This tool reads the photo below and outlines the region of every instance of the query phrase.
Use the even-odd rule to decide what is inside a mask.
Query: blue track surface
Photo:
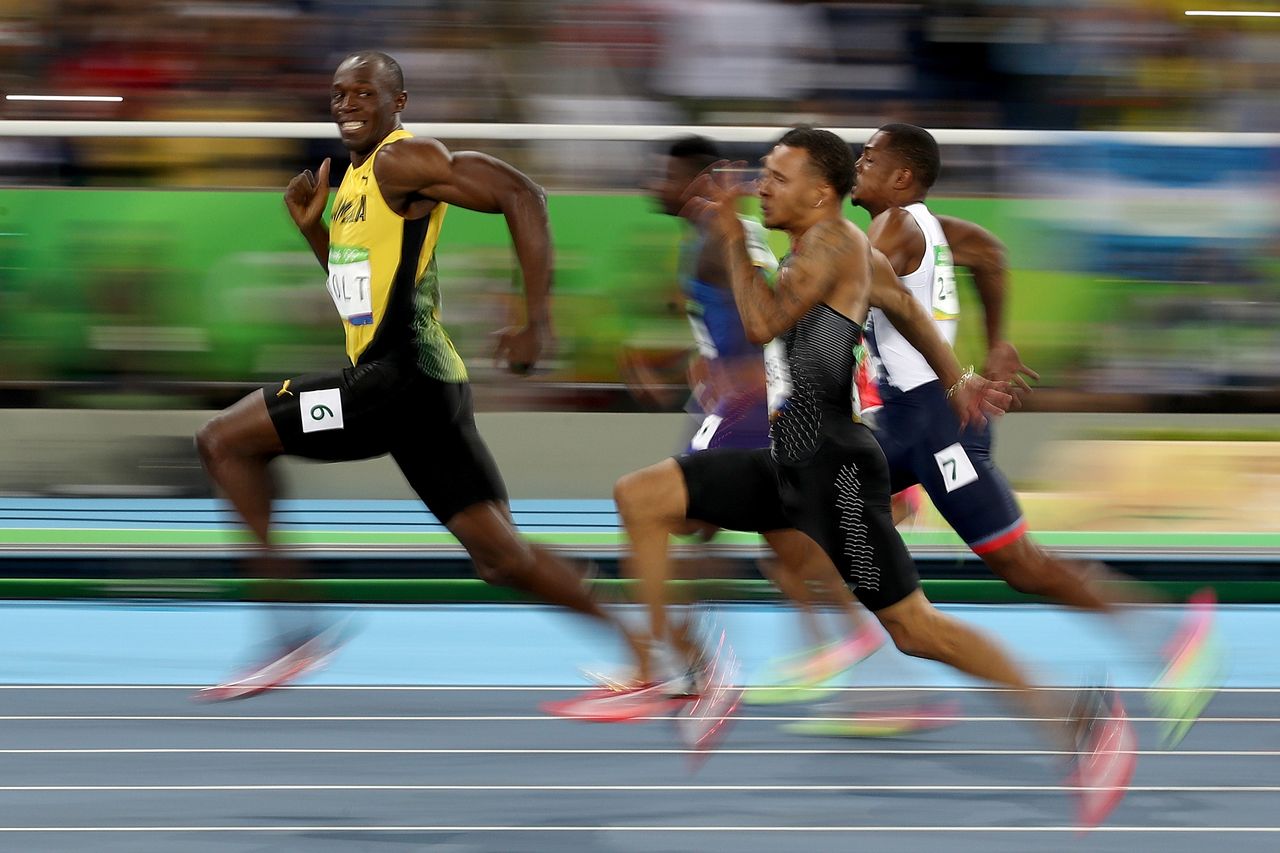
[[[624,658],[614,638],[585,621],[547,607],[507,605],[442,605],[341,608],[326,609],[352,618],[353,640],[317,684],[449,684],[572,685],[580,682],[579,665],[618,665]],[[215,681],[245,659],[268,626],[262,611],[249,605],[65,603],[0,604],[0,648],[11,650],[0,658],[0,683],[135,684],[198,684]],[[951,605],[943,608],[1009,642],[1047,684],[1071,684],[1095,679],[1105,671],[1117,686],[1147,686],[1152,673],[1132,644],[1100,619],[1045,606]],[[1229,668],[1226,685],[1244,687],[1280,687],[1280,660],[1275,653],[1275,638],[1280,636],[1280,606],[1234,605],[1220,608],[1218,625]],[[797,623],[791,611],[776,605],[729,605],[712,614],[736,648],[749,678],[770,657],[797,645]],[[941,666],[882,652],[857,671],[858,684],[952,685],[966,683]],[[1174,624],[1172,613],[1150,607],[1129,633],[1142,637]]]
[[[0,529],[135,529],[239,528],[238,518],[225,502],[207,499],[74,499],[23,497],[0,497]],[[417,500],[281,500],[274,507],[274,520],[282,529],[305,530],[355,529],[373,532],[445,532],[444,526]],[[612,500],[567,500],[527,499],[512,501],[511,508],[517,525],[528,532],[615,532],[620,525]]]

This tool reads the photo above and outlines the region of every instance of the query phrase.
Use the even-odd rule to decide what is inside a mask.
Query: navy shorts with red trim
[[[962,430],[938,380],[904,392],[886,383],[879,386],[885,405],[876,413],[875,434],[888,462],[894,494],[919,482],[946,521],[976,554],[988,553],[1015,541],[1027,532],[1026,522],[1013,491],[991,458],[991,424]]]

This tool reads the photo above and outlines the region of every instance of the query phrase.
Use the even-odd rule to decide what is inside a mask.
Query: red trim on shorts
[[[985,540],[970,545],[971,550],[978,555],[990,553],[1015,542],[1028,533],[1028,525],[1025,518],[1019,520],[1014,526]]]

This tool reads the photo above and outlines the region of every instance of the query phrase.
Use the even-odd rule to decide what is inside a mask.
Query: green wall
[[[0,380],[124,378],[130,377],[257,381],[341,364],[341,332],[315,263],[294,231],[278,193],[40,189],[0,191]],[[678,345],[688,338],[681,318],[672,311],[679,221],[656,214],[648,198],[634,195],[555,195],[550,202],[557,261],[555,314],[561,379],[616,381],[618,351],[625,345]],[[1104,298],[1099,286],[1083,275],[1040,269],[1045,238],[1030,222],[1028,201],[939,199],[934,209],[975,220],[996,232],[1008,243],[1015,268],[1010,328],[1025,357],[1053,385],[1084,349],[1088,320]],[[449,212],[439,254],[446,325],[473,366],[486,359],[491,332],[506,322],[513,305],[513,257],[502,218],[456,209]],[[962,357],[981,358],[981,322],[971,311],[962,331]],[[965,288],[970,309],[976,305],[973,292]]]

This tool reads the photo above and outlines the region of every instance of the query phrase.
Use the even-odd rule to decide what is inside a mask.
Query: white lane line
[[[125,99],[121,96],[68,95],[30,94],[7,94],[4,99],[11,101],[73,102],[116,103],[121,102]]]
[[[0,755],[85,755],[108,754],[268,754],[447,755],[637,755],[706,754],[702,751],[678,748],[359,748],[177,747],[160,748],[141,747],[133,748],[0,748]],[[742,755],[751,756],[778,755],[921,755],[944,756],[989,756],[998,755],[1043,756],[1077,755],[1075,751],[1035,749],[842,749],[833,748],[747,749],[720,748],[715,751],[716,756]],[[1120,752],[1137,756],[1169,757],[1280,757],[1280,750],[1126,750]]]
[[[1184,12],[1185,16],[1216,17],[1242,17],[1265,18],[1280,18],[1280,11],[1230,10],[1189,10]]]
[[[591,688],[587,683],[556,686],[498,685],[295,685],[276,688],[272,692],[281,691],[315,692],[328,691],[381,692],[581,692]],[[0,690],[32,691],[55,690],[112,690],[162,691],[175,690],[186,691],[197,690],[210,686],[206,683],[181,685],[105,684],[0,684]],[[1015,692],[1006,688],[975,686],[885,686],[829,687],[815,688],[816,692],[826,693],[899,692],[948,693],[996,693]],[[1223,687],[1216,690],[1220,694],[1280,694],[1280,687]],[[1110,688],[1119,693],[1145,693],[1186,692],[1180,688],[1128,687]],[[1072,686],[1042,686],[1033,689],[1049,692],[1076,692],[1080,688]],[[757,689],[770,689],[770,685],[748,685],[742,687]]]
[[[86,721],[119,722],[245,721],[260,722],[577,722],[570,718],[543,714],[535,715],[0,715],[0,722],[40,721],[45,722],[82,722]],[[937,715],[923,716],[911,715],[910,721],[930,722],[970,723],[1069,722],[1071,718],[1051,717]],[[767,722],[850,722],[849,716],[769,716],[736,714],[713,719],[732,720],[738,723]],[[1198,717],[1196,723],[1239,724],[1280,723],[1280,717],[1230,717]],[[883,714],[863,713],[857,717],[858,722],[899,721],[905,719],[901,713],[884,712]],[[1169,717],[1130,717],[1129,721],[1149,723],[1178,722],[1183,718]],[[669,715],[633,717],[634,721],[658,721],[672,719]],[[1108,720],[1114,717],[1099,717]]]
[[[844,792],[996,792],[1007,793],[1076,792],[1082,790],[1113,790],[1109,787],[1086,787],[1066,785],[920,785],[788,784],[624,785],[579,785],[567,784],[533,785],[510,784],[492,785],[394,784],[212,784],[208,785],[60,785],[0,786],[0,792],[204,792],[325,791],[345,792],[368,791],[503,792]],[[1280,793],[1280,786],[1132,786],[1127,789],[1131,793]]]
[[[422,832],[524,832],[551,833],[584,832],[679,833],[697,832],[714,833],[780,832],[839,833],[859,832],[894,833],[954,833],[995,834],[1081,833],[1080,827],[1072,826],[758,826],[651,825],[647,826],[611,825],[584,826],[454,825],[388,825],[380,826],[358,825],[270,825],[266,826],[144,826],[0,827],[0,833],[81,833],[85,832],[146,833],[339,833]],[[1090,833],[1280,833],[1280,827],[1258,826],[1104,826],[1091,828]]]

